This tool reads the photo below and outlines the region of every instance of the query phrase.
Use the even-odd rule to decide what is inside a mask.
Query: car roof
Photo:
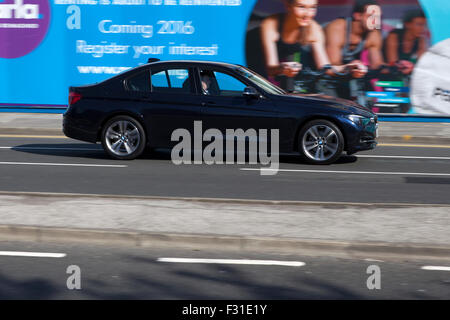
[[[147,63],[147,65],[166,64],[178,64],[205,65],[212,65],[228,67],[235,67],[239,65],[224,62],[212,61],[191,60],[165,60],[167,61],[159,60],[161,61],[150,62],[152,63]]]
[[[159,60],[161,61],[156,61],[144,64],[139,66],[132,69],[133,71],[151,66],[177,65],[185,65],[190,67],[195,66],[215,66],[229,68],[241,67],[240,65],[223,62],[211,61],[189,60]]]

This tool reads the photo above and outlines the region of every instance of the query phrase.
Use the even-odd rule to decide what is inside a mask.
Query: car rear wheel
[[[144,130],[141,124],[135,119],[129,116],[117,116],[108,121],[103,128],[101,136],[103,148],[112,158],[122,160],[129,160],[134,159],[141,155],[145,148],[146,142],[146,138]]]
[[[344,147],[344,140],[341,130],[334,124],[327,120],[314,120],[307,123],[301,130],[299,134],[299,150],[303,159],[308,162],[314,164],[329,164],[335,162],[340,156]]]

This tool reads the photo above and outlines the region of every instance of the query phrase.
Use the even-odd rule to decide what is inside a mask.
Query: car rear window
[[[127,79],[127,86],[129,90],[137,92],[149,92],[150,90],[150,75],[148,71],[145,71],[138,74]]]
[[[161,93],[192,93],[192,89],[190,84],[189,71],[188,69],[166,69],[152,72],[151,79],[151,84],[152,92]]]

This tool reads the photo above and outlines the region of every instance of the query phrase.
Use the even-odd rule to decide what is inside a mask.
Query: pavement
[[[450,144],[450,122],[445,123],[413,122],[380,122],[379,133],[379,143],[399,143],[403,142],[414,143]],[[41,114],[35,113],[31,114],[19,113],[0,113],[0,134],[28,134],[51,135],[62,135],[62,114]]]
[[[194,248],[201,248],[218,246],[232,250],[264,250],[298,252],[305,254],[322,254],[342,256],[370,256],[374,258],[389,256],[450,259],[450,205],[370,204],[273,201],[259,201],[244,200],[231,202],[224,199],[196,199],[142,196],[143,197],[19,192],[8,191],[0,193],[0,240],[63,241],[77,241],[109,243],[113,242],[142,246],[169,245]],[[390,143],[450,145],[450,123],[420,123],[380,122],[380,143]],[[45,114],[6,114],[0,114],[0,135],[7,136],[39,135],[61,136],[61,115]],[[61,171],[59,175],[63,178],[65,173]],[[443,191],[448,185],[442,185]],[[42,180],[35,182],[42,185]]]

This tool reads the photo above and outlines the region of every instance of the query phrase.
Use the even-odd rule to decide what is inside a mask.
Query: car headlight
[[[354,123],[358,125],[362,125],[362,123],[363,117],[359,115],[347,115],[346,117]]]
[[[372,121],[371,118],[364,117],[360,115],[347,115],[346,117],[354,123],[360,126],[365,126],[369,124]]]

